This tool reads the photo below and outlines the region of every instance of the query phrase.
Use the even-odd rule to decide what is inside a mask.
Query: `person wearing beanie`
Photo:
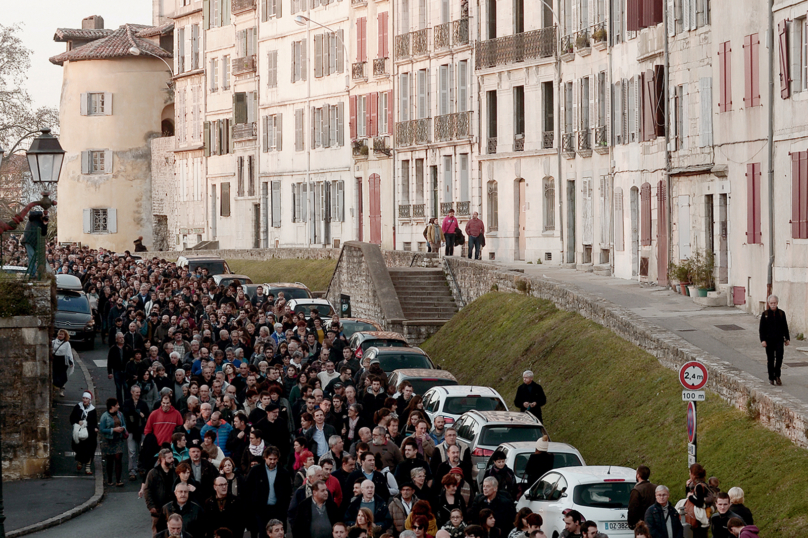
[[[547,472],[553,469],[554,456],[549,451],[549,439],[546,435],[537,440],[534,453],[530,457],[527,462],[524,475],[527,480],[526,486],[528,489],[532,485]]]

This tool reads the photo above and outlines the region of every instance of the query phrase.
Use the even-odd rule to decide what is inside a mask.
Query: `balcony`
[[[382,154],[388,156],[388,157],[392,155],[392,149],[391,145],[389,141],[389,137],[385,136],[375,137],[373,140],[373,150],[374,154]]]
[[[387,66],[388,58],[375,58],[373,61],[373,76],[380,77],[389,76],[390,73]]]
[[[412,32],[412,55],[415,56],[424,55],[428,54],[428,29],[424,29]]]
[[[233,75],[237,75],[256,71],[256,67],[255,54],[250,56],[241,57],[239,58],[235,58],[231,60],[231,67]]]
[[[601,22],[593,26],[592,39],[594,48],[601,50],[605,50],[607,47],[608,33],[605,22]]]
[[[231,0],[231,13],[236,14],[250,10],[256,9],[256,0]]]
[[[497,138],[495,137],[489,137],[487,140],[487,154],[496,154],[497,152]]]
[[[431,118],[414,120],[396,123],[396,143],[397,147],[403,147],[421,144],[426,144],[430,142]]]
[[[448,215],[449,211],[453,209],[453,203],[451,202],[444,202],[440,203],[440,212],[441,216],[443,216]]]
[[[357,62],[352,64],[352,80],[367,80],[367,76],[365,71],[365,67],[367,62]]]
[[[369,150],[366,139],[361,139],[352,141],[352,153],[354,157],[366,159],[369,154]]]
[[[543,131],[543,140],[542,149],[552,149],[554,146],[554,131]]]
[[[583,157],[591,157],[592,153],[590,130],[589,130],[588,126],[581,129],[578,133],[578,149],[577,154]]]
[[[399,205],[398,207],[399,219],[407,219],[411,218],[411,206],[409,205]]]
[[[366,6],[368,2],[366,1],[368,0],[351,0],[351,5],[355,7],[359,7]]]
[[[561,47],[560,56],[561,60],[569,62],[574,59],[574,35],[566,35],[561,38]]]
[[[607,127],[604,125],[596,128],[595,131],[595,145],[594,150],[599,154],[603,155],[608,154],[609,150],[609,146],[607,134]]]
[[[513,145],[513,151],[518,152],[523,152],[525,148],[525,138],[524,134],[518,134],[520,135],[515,135]]]
[[[466,216],[470,215],[470,201],[462,201],[457,203],[457,209],[456,213],[460,216]]]
[[[562,133],[562,155],[566,158],[570,159],[575,157],[575,137],[574,133],[570,132]]]
[[[451,23],[447,22],[436,26],[433,28],[434,50],[448,49],[451,45],[450,34],[450,27]]]
[[[452,22],[453,28],[452,37],[454,46],[469,45],[469,19],[466,17]]]
[[[542,58],[549,58],[554,55],[556,44],[556,34],[555,27],[551,27],[483,41],[476,43],[476,69],[489,68]]]
[[[414,204],[411,206],[412,210],[412,218],[425,218],[425,204],[421,203],[422,204]]]
[[[411,36],[410,32],[405,34],[397,35],[395,38],[395,56],[397,60],[409,58],[411,55],[410,48]]]
[[[253,139],[257,138],[257,122],[251,122],[249,123],[239,124],[235,124],[233,128],[233,140],[242,140]]]
[[[588,56],[591,52],[591,41],[588,28],[580,31],[576,34],[575,43],[575,48],[580,56]]]
[[[435,141],[446,141],[467,138],[471,136],[471,111],[443,115],[435,117]]]

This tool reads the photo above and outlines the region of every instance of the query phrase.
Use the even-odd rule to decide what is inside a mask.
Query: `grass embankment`
[[[686,404],[681,401],[681,388],[676,373],[661,366],[654,357],[613,334],[609,330],[574,313],[558,310],[552,303],[516,294],[490,293],[468,305],[422,347],[461,382],[496,387],[511,407],[523,370],[532,369],[549,397],[542,416],[554,441],[568,442],[579,449],[589,465],[609,464],[632,467],[646,463],[652,470],[651,481],[669,486],[673,503],[683,497],[687,472],[686,439]],[[718,396],[708,393],[707,401],[698,405],[699,460],[710,475],[719,477],[723,492],[734,486],[742,486],[762,536],[808,536],[808,453],[725,403]]]
[[[296,259],[273,259],[265,261],[251,260],[226,260],[233,273],[249,276],[254,283],[289,282],[301,282],[307,286],[313,291],[326,291],[336,266],[337,260],[325,259],[318,260]]]

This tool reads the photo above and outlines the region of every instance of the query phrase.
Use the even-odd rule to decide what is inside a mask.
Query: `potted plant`
[[[595,41],[600,42],[605,42],[607,38],[607,30],[603,27],[601,27],[594,31],[592,36]]]
[[[582,49],[588,47],[589,47],[589,40],[587,36],[583,33],[581,33],[576,39],[576,46],[578,49]]]
[[[698,251],[693,258],[693,282],[697,288],[699,297],[707,297],[707,292],[714,290],[714,275],[715,261],[713,251],[707,251],[703,254]]]
[[[681,294],[687,296],[688,294],[687,287],[690,283],[691,262],[689,259],[685,259],[678,264],[674,262],[670,262],[669,267],[669,277],[677,281],[678,283]]]

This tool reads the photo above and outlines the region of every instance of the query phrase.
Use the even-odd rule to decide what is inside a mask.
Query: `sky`
[[[6,25],[20,24],[21,30],[20,35],[25,46],[33,51],[31,58],[31,65],[26,85],[35,107],[46,106],[59,107],[62,78],[62,67],[49,63],[48,58],[66,50],[66,44],[52,41],[56,28],[80,28],[82,19],[91,15],[99,15],[104,18],[105,28],[117,28],[125,23],[151,24],[152,0],[0,0],[1,24]]]

